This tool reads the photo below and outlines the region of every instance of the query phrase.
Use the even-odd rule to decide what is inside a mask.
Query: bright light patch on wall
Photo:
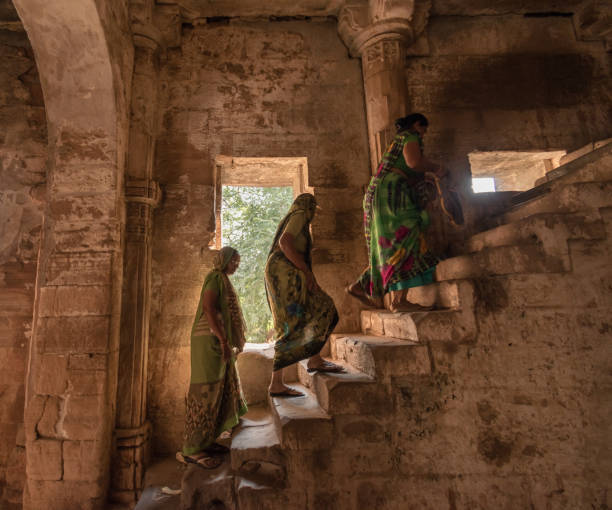
[[[474,177],[472,180],[472,186],[474,193],[495,192],[495,181],[493,177],[477,177],[479,178]]]

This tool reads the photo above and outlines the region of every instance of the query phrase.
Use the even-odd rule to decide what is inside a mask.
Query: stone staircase
[[[305,361],[298,364],[292,387],[305,393],[305,398],[273,398],[252,408],[232,436],[230,462],[211,472],[190,466],[183,477],[182,509],[235,508],[242,510],[380,508],[488,508],[469,503],[467,495],[481,491],[487,498],[487,479],[492,486],[507,483],[508,508],[525,508],[534,502],[531,492],[527,503],[525,490],[508,483],[518,470],[539,472],[515,453],[506,429],[498,425],[500,412],[492,408],[495,396],[505,400],[504,386],[516,391],[515,401],[530,400],[542,387],[525,389],[521,382],[535,373],[529,368],[515,380],[512,370],[523,371],[521,363],[535,363],[543,346],[530,347],[529,338],[512,331],[530,331],[552,343],[554,334],[546,334],[548,316],[555,310],[559,321],[573,316],[567,299],[599,309],[606,307],[599,296],[580,284],[585,268],[607,270],[612,230],[612,144],[572,161],[566,172],[556,171],[555,178],[515,198],[515,206],[497,219],[499,226],[473,236],[467,243],[467,253],[439,263],[436,282],[421,291],[434,295],[437,309],[429,312],[393,313],[383,310],[361,311],[361,332],[331,335],[329,357],[346,368],[346,374],[307,373]],[[524,346],[511,351],[518,338],[524,340]],[[492,383],[496,374],[504,380]],[[526,429],[518,438],[529,436]]]

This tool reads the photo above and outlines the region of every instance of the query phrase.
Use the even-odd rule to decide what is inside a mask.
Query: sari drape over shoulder
[[[212,444],[223,431],[229,430],[238,424],[240,416],[246,413],[247,409],[233,357],[229,362],[223,362],[221,346],[218,338],[213,334],[203,309],[203,299],[205,291],[213,291],[217,298],[217,311],[219,322],[224,328],[230,347],[236,351],[241,351],[244,343],[244,330],[238,323],[242,318],[241,314],[237,317],[232,302],[237,303],[235,292],[222,266],[209,273],[204,282],[191,334],[191,377],[189,390],[186,399],[186,418],[182,454],[187,455],[197,454]]]
[[[305,274],[294,266],[279,248],[278,242],[283,232],[292,233],[296,250],[302,254],[307,265],[311,268],[311,247],[312,243],[309,228],[317,204],[311,194],[302,194],[296,198],[288,213],[278,226],[265,269],[265,280],[268,303],[272,313],[275,331],[275,354],[273,367],[275,371],[319,353],[339,319],[336,308],[331,297],[319,288],[314,292],[308,291]]]

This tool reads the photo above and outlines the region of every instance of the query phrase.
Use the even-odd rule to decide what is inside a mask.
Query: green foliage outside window
[[[291,187],[250,187],[222,186],[222,244],[234,247],[240,253],[241,259],[240,267],[231,278],[240,300],[247,327],[247,341],[257,343],[265,342],[268,331],[273,327],[272,318],[267,301],[264,282],[264,270],[268,254],[277,226],[288,210],[293,200],[293,191]]]

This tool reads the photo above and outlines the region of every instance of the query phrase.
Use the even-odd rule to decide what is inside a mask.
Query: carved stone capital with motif
[[[369,47],[378,43],[383,40],[395,40],[407,47],[423,32],[427,23],[432,0],[369,0],[369,2],[348,2],[340,11],[338,21],[338,31],[343,41],[349,50],[351,56],[356,57],[362,56],[364,51]]]

